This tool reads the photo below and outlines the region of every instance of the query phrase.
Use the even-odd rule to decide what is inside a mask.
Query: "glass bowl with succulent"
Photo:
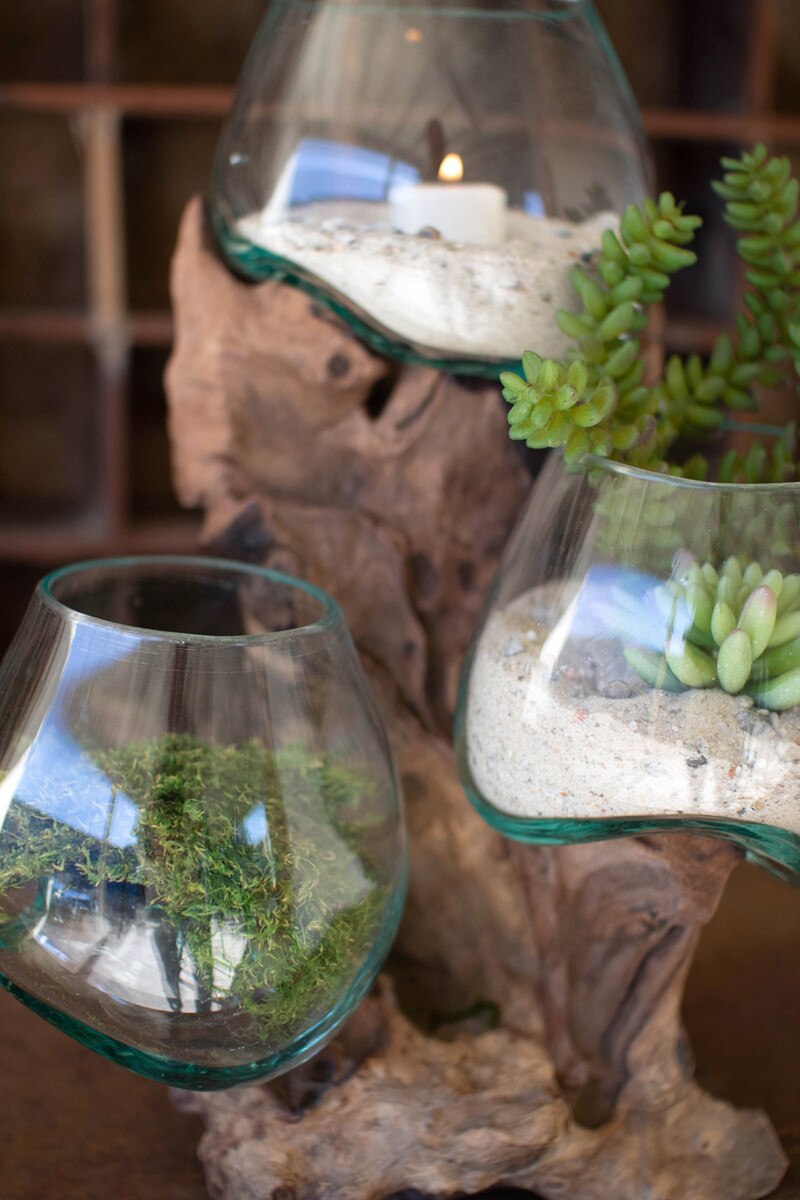
[[[457,720],[457,748],[462,781],[479,812],[507,835],[533,843],[570,843],[670,828],[711,833],[739,844],[750,857],[791,878],[800,875],[800,474],[795,428],[756,425],[747,416],[767,389],[796,389],[800,363],[800,187],[787,163],[760,146],[738,159],[723,159],[724,178],[714,185],[737,236],[749,288],[734,331],[719,336],[708,359],[672,356],[653,380],[639,344],[650,306],[660,303],[673,273],[696,261],[690,244],[700,223],[668,194],[625,212],[618,231],[606,231],[595,265],[575,267],[571,277],[582,311],[557,314],[560,327],[577,345],[566,362],[525,354],[522,374],[502,375],[512,437],[536,449],[553,448],[506,552],[463,672]]]
[[[41,581],[0,673],[0,985],[61,1029],[116,1062],[154,1079],[195,1090],[217,1089],[282,1072],[316,1052],[370,988],[397,928],[405,889],[405,843],[396,779],[387,740],[340,610],[325,593],[276,572],[214,559],[146,558],[102,561],[64,568]]]

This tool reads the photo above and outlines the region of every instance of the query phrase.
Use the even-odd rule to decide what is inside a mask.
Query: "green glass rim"
[[[487,824],[512,841],[535,846],[557,846],[589,844],[626,838],[670,834],[694,834],[732,844],[744,853],[746,859],[796,887],[800,887],[800,838],[775,826],[709,816],[639,814],[615,818],[557,817],[524,818],[505,813],[488,802],[477,790],[462,780],[462,786],[472,806]]]
[[[763,494],[778,497],[796,493],[800,496],[800,481],[794,481],[771,483],[728,483],[684,478],[633,466],[606,458],[587,454],[580,462],[580,467],[592,470],[603,470],[606,474],[639,481],[651,485],[659,484],[667,488],[671,488],[720,493]],[[737,426],[737,430],[749,431],[749,426]]]
[[[308,582],[270,568],[223,558],[186,555],[136,555],[86,560],[56,569],[41,579],[36,588],[36,595],[52,610],[67,621],[101,627],[147,639],[185,644],[201,644],[227,646],[273,645],[333,631],[346,625],[342,610],[330,594]],[[60,580],[89,571],[115,571],[150,566],[156,568],[172,567],[191,568],[261,579],[300,591],[316,600],[323,607],[319,620],[288,629],[261,633],[224,635],[187,633],[123,624],[82,612],[61,600],[54,594],[53,588]]]
[[[525,817],[506,812],[486,799],[474,781],[468,760],[466,726],[466,712],[468,700],[468,681],[477,644],[475,635],[462,667],[453,726],[453,738],[458,776],[464,794],[475,811],[495,831],[512,841],[535,846],[562,846],[590,844],[627,838],[667,834],[694,834],[726,842],[741,850],[746,860],[764,868],[777,877],[795,887],[800,887],[800,836],[777,826],[699,813],[633,813],[624,816],[594,817],[561,815],[549,817]]]
[[[775,826],[703,814],[656,814],[640,813],[611,817],[579,817],[573,816],[525,817],[505,812],[486,799],[475,784],[467,761],[465,723],[466,693],[466,676],[470,663],[471,653],[462,674],[454,726],[457,768],[462,788],[472,807],[488,825],[509,840],[532,846],[561,846],[589,844],[626,838],[668,834],[694,834],[727,842],[738,848],[747,860],[762,867],[785,882],[800,888],[800,836]]]
[[[280,1050],[248,1063],[225,1067],[200,1066],[135,1048],[57,1008],[51,1003],[34,995],[0,972],[0,987],[60,1031],[104,1058],[141,1076],[172,1087],[203,1092],[226,1090],[243,1085],[259,1083],[290,1070],[311,1058],[325,1046],[368,994],[380,972],[403,915],[408,885],[408,862],[405,854],[394,884],[393,893],[384,913],[373,947],[338,1004]]]
[[[398,362],[424,366],[451,375],[465,375],[497,382],[503,371],[517,371],[520,365],[518,359],[508,361],[462,356],[444,357],[434,348],[416,347],[373,326],[366,317],[360,316],[341,299],[334,298],[321,283],[307,276],[290,260],[249,243],[230,225],[217,206],[212,205],[212,226],[219,251],[223,261],[236,277],[249,284],[259,285],[268,279],[294,287],[339,318],[370,351]]]

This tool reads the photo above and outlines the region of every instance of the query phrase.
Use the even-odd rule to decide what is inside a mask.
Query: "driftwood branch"
[[[459,665],[505,539],[530,485],[526,467],[504,434],[504,409],[494,386],[457,380],[420,367],[398,367],[368,352],[343,326],[291,287],[240,283],[218,262],[197,201],[184,217],[172,276],[178,338],[167,376],[176,485],[182,502],[206,510],[205,544],[220,554],[251,559],[305,576],[338,596],[380,697],[404,783],[411,840],[411,886],[407,912],[383,986],[330,1047],[300,1070],[269,1084],[225,1095],[191,1097],[208,1126],[201,1148],[212,1194],[230,1200],[368,1200],[409,1188],[444,1197],[504,1182],[569,1200],[754,1200],[776,1186],[786,1165],[776,1138],[762,1114],[736,1111],[696,1088],[679,1013],[684,980],[699,931],[713,913],[737,856],[718,843],[673,835],[559,850],[514,846],[487,828],[467,804],[457,779],[449,739]],[[442,1019],[477,1005],[475,1013],[499,1012],[499,1027],[491,1031]]]

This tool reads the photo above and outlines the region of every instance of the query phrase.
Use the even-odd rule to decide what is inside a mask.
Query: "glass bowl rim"
[[[336,600],[327,592],[308,582],[282,572],[251,563],[211,556],[145,554],[89,559],[54,569],[37,582],[35,594],[47,607],[69,622],[101,627],[158,641],[172,641],[183,644],[199,643],[220,646],[265,645],[278,643],[332,631],[345,626],[344,615]],[[322,605],[322,614],[317,621],[283,630],[260,633],[224,635],[188,633],[125,624],[87,614],[58,599],[53,593],[52,586],[63,578],[90,570],[128,568],[148,565],[192,567],[229,572],[269,580],[306,593]]]
[[[439,10],[422,0],[418,3],[397,4],[397,0],[370,0],[369,5],[360,0],[328,0],[327,8],[355,10],[356,15],[365,10],[370,16],[385,9],[405,16],[430,15],[432,10],[438,18],[459,19],[532,21],[564,21],[570,18],[575,10],[584,9],[591,12],[595,0],[549,0],[560,7],[551,11],[538,11],[519,4],[519,0],[504,0],[501,9],[483,9],[455,0],[448,0]],[[323,7],[319,0],[303,0],[303,6],[311,10]]]
[[[625,464],[600,456],[586,455],[576,464],[579,469],[586,467],[603,470],[607,474],[635,480],[645,483],[660,483],[664,486],[710,492],[747,493],[751,494],[762,493],[777,496],[800,492],[800,480],[770,483],[728,483],[713,481],[689,479]]]

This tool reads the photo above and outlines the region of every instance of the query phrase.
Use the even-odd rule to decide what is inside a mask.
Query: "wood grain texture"
[[[205,1200],[208,1194],[195,1150],[204,1126],[197,1116],[182,1116],[170,1106],[166,1089],[128,1073],[55,1030],[6,994],[0,991],[0,1109],[5,1113],[0,1133],[0,1195],[5,1200],[158,1200]],[[800,1200],[800,1076],[796,1069],[800,1029],[800,973],[796,968],[797,931],[800,927],[800,889],[794,889],[749,866],[736,870],[721,905],[701,941],[688,984],[685,1015],[698,1061],[698,1074],[706,1087],[743,1105],[765,1104],[792,1156],[793,1172],[770,1200]],[[288,1109],[296,1109],[306,1083],[299,1073],[280,1080]],[[322,1092],[336,1048],[332,1046],[330,1057],[307,1069],[314,1090]],[[519,1193],[503,1193],[484,1200],[520,1200]],[[341,1078],[337,1073],[327,1081],[335,1086]],[[0,576],[5,589],[9,573]]]
[[[712,915],[737,857],[725,847],[693,838],[663,837],[568,849],[514,848],[485,826],[465,803],[448,741],[459,665],[507,533],[530,485],[526,469],[504,433],[503,407],[493,385],[467,383],[418,367],[398,367],[373,355],[301,293],[277,284],[246,285],[218,263],[197,201],[186,212],[172,272],[177,341],[167,378],[176,483],[181,501],[206,511],[205,539],[216,551],[287,569],[328,589],[340,600],[381,701],[405,787],[411,839],[411,898],[389,971],[395,983],[353,1019],[383,1030],[373,1050],[300,1113],[287,1100],[288,1082],[193,1101],[209,1129],[201,1145],[212,1194],[226,1199],[364,1200],[412,1187],[443,1197],[501,1182],[536,1189],[546,1199],[754,1200],[778,1184],[786,1163],[767,1118],[711,1100],[695,1084],[678,1010],[697,932]],[[454,1042],[437,1035],[437,1015],[476,1003],[491,1000],[500,1008],[500,1028],[490,1033],[462,1032]],[[347,1058],[346,1041],[325,1053]],[[393,1003],[396,990],[414,1025]]]

